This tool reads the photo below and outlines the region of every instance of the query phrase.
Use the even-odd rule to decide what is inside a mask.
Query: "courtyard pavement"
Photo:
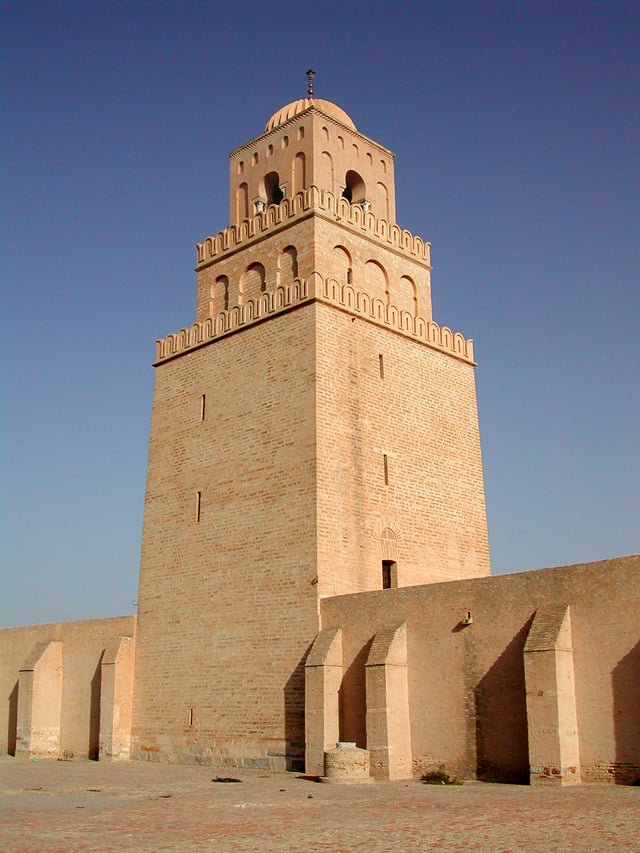
[[[446,786],[425,785],[419,782],[379,782],[368,785],[327,785],[296,774],[175,765],[15,759],[0,757],[0,851],[5,853],[88,851],[216,851],[269,851],[275,853],[333,853],[442,850],[464,850],[508,852],[622,851],[640,853],[640,787],[592,785],[548,789],[480,783]],[[242,781],[213,781],[229,777]]]

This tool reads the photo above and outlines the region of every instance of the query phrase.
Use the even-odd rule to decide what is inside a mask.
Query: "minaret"
[[[396,225],[393,153],[360,133],[342,108],[314,96],[311,70],[307,95],[273,114],[260,136],[230,153],[230,226],[197,245],[196,323],[158,342],[142,550],[133,742],[135,755],[204,763],[300,766],[304,747],[304,658],[318,627],[318,600],[324,596],[488,575],[489,560],[471,342],[432,321],[429,244]]]

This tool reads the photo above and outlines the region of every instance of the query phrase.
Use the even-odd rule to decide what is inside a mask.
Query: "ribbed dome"
[[[351,129],[357,130],[351,118],[340,107],[329,101],[321,99],[311,98],[306,98],[295,101],[283,107],[272,116],[265,127],[265,132],[272,130],[289,120],[310,107],[313,106],[330,116]]]

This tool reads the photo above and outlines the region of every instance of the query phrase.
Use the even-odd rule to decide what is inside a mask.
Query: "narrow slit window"
[[[385,453],[383,456],[383,462],[384,484],[386,485],[390,484],[389,483],[388,457]]]
[[[387,560],[382,560],[382,589],[388,589],[397,587],[397,566],[396,562]]]
[[[188,711],[188,724],[189,726],[193,726],[194,714],[193,708],[189,708]]]
[[[195,519],[198,524],[201,518],[201,499],[202,495],[201,491],[196,491],[196,508]]]
[[[201,421],[205,421],[206,411],[206,395],[202,393],[201,400],[201,408],[200,417]]]
[[[379,354],[379,366],[380,378],[384,379],[384,361],[383,354]]]

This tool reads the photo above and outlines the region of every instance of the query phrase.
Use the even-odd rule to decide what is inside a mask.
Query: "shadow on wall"
[[[616,784],[640,785],[640,641],[619,662],[612,671],[612,681],[614,716],[614,731],[616,750],[616,757],[613,769],[613,778]]]
[[[18,702],[19,680],[17,680],[8,698],[8,724],[7,751],[9,755],[15,756],[16,752],[17,738]]]
[[[100,654],[97,666],[91,681],[90,702],[89,736],[88,757],[92,760],[99,760],[100,716],[101,688],[101,670],[104,651]]]
[[[516,784],[529,784],[529,766],[525,676],[524,667],[524,647],[533,619],[532,615],[498,658],[475,688],[474,694],[475,702],[477,780]]]
[[[359,748],[366,748],[366,672],[365,667],[373,639],[372,637],[357,654],[350,665],[344,673],[338,695],[339,707],[339,736],[341,741],[355,742]]]
[[[284,690],[285,735],[286,745],[285,757],[287,770],[304,773],[305,765],[305,721],[304,717],[305,695],[305,671],[304,667],[311,645],[307,649],[287,681]]]

